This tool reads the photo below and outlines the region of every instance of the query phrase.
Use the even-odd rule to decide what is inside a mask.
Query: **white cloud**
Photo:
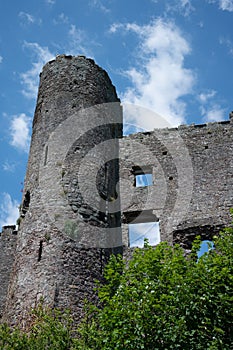
[[[68,33],[69,39],[69,48],[67,48],[67,52],[68,50],[70,54],[75,55],[79,55],[92,56],[91,50],[87,47],[87,43],[88,43],[92,42],[86,37],[86,33],[82,30],[77,28],[75,25],[71,24],[70,29]]]
[[[0,65],[2,63],[3,59],[3,58],[0,54]]]
[[[106,7],[103,3],[103,1],[99,0],[91,0],[90,3],[91,6],[94,7],[95,7],[101,11],[105,13],[109,13],[110,11],[110,9]]]
[[[226,110],[223,108],[218,104],[213,104],[206,108],[205,107],[201,107],[201,111],[203,118],[204,121],[207,122],[212,122],[224,120],[226,116]]]
[[[19,211],[18,209],[19,203],[15,200],[11,198],[10,194],[6,193],[2,193],[2,198],[0,206],[0,229],[1,231],[1,227],[5,225],[12,225],[16,224],[16,221],[19,216]]]
[[[35,21],[34,15],[33,17],[31,14],[21,11],[18,15],[20,19],[21,19],[23,23],[29,24],[33,24]]]
[[[191,52],[191,48],[188,42],[184,37],[177,26],[172,22],[159,19],[148,25],[142,26],[134,24],[116,24],[111,26],[110,31],[113,33],[120,29],[133,32],[138,36],[139,41],[139,45],[136,52],[136,66],[129,69],[125,72],[132,84],[123,94],[122,99],[125,102],[142,106],[152,110],[166,119],[170,125],[177,125],[185,122],[185,116],[186,104],[183,99],[187,95],[192,93],[192,89],[195,82],[195,76],[194,72],[184,66],[184,59]],[[147,129],[158,127],[156,118],[151,117],[145,126],[145,122],[135,116],[135,122],[139,125],[143,126]]]
[[[45,0],[47,4],[52,5],[54,5],[56,2],[56,0]]]
[[[109,33],[116,33],[117,30],[121,28],[124,28],[124,25],[119,23],[114,23],[110,26]]]
[[[214,3],[218,3],[219,9],[220,9],[224,11],[226,11],[233,12],[233,0],[207,0],[207,2],[211,4]]]
[[[48,47],[43,47],[36,43],[24,42],[24,48],[29,49],[32,54],[33,60],[32,58],[31,68],[27,71],[20,74],[21,82],[23,86],[22,92],[24,96],[31,99],[35,99],[37,95],[38,90],[39,78],[39,74],[41,71],[43,66],[49,61],[55,58],[55,55],[50,51]],[[90,47],[92,45],[98,45],[94,41],[89,39],[84,31],[71,24],[69,28],[67,40],[67,44],[63,46],[57,46],[58,52],[66,52],[66,54],[77,55],[93,56]],[[62,16],[61,17],[62,20],[66,21],[66,17]]]
[[[219,5],[220,9],[232,12],[233,10],[233,1],[231,0],[219,0]]]
[[[200,93],[198,97],[201,104],[200,109],[202,117],[204,122],[212,122],[224,120],[226,116],[226,109],[221,106],[217,101],[218,100],[217,93],[215,90],[209,90],[205,92]]]
[[[221,45],[225,45],[228,50],[230,55],[233,55],[233,45],[232,41],[228,38],[224,37],[222,37],[219,40],[219,42]]]
[[[31,43],[25,42],[23,46],[29,49],[30,49],[35,56],[35,62],[32,63],[32,67],[27,71],[25,73],[21,73],[20,76],[23,87],[22,93],[28,98],[36,98],[38,89],[39,75],[42,69],[43,65],[55,57],[54,56],[49,50],[48,47],[42,47],[37,43]]]
[[[216,94],[216,91],[214,90],[210,90],[208,91],[204,93],[204,92],[199,95],[200,102],[202,103],[206,103],[209,99],[213,98]]]
[[[64,13],[60,13],[57,18],[53,20],[53,23],[56,25],[62,23],[60,24],[65,24],[69,23],[69,20],[68,15],[67,17]]]
[[[30,118],[23,113],[18,116],[13,116],[13,118],[11,122],[10,130],[10,134],[11,138],[10,144],[21,151],[28,152],[30,141],[30,126],[31,118]]]
[[[15,171],[16,163],[12,162],[9,162],[8,160],[6,161],[5,161],[2,165],[3,170],[7,172],[13,172]]]
[[[193,5],[192,4],[191,0],[174,0],[169,3],[168,1],[166,4],[166,12],[178,12],[185,17],[188,17],[195,9]]]

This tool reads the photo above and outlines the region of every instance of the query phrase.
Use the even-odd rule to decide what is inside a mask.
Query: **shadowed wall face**
[[[10,226],[4,226],[0,235],[0,277],[1,281],[0,282],[0,318],[1,318],[6,300],[7,294],[7,290],[9,282],[13,264],[16,245],[17,239],[17,232],[15,231],[16,227],[14,225]]]
[[[93,60],[84,57],[58,56],[55,60],[46,64],[41,73],[37,104],[33,124],[33,131],[25,184],[18,243],[12,278],[10,283],[4,319],[13,324],[20,321],[22,326],[28,311],[42,300],[46,305],[70,308],[76,320],[81,317],[84,299],[96,301],[96,294],[93,290],[95,279],[102,280],[103,268],[111,252],[121,246],[120,205],[118,185],[119,181],[119,148],[118,139],[122,137],[122,112],[116,92],[106,72],[95,64]]]

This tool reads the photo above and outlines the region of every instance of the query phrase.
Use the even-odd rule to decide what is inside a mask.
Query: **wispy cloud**
[[[216,95],[216,91],[214,90],[208,90],[208,91],[200,93],[199,98],[199,99],[201,103],[205,103],[215,96]]]
[[[172,0],[174,1],[166,2],[166,12],[169,13],[173,12],[177,12],[185,17],[188,17],[195,9],[193,5],[191,0]]]
[[[214,103],[216,104],[211,104],[210,106],[206,107],[202,106],[201,109],[201,113],[205,122],[212,122],[224,120],[226,116],[226,109],[224,109],[221,105]]]
[[[3,170],[7,172],[12,172],[12,173],[14,172],[16,167],[16,163],[14,162],[9,162],[7,159],[2,165]]]
[[[204,122],[212,122],[224,120],[226,116],[226,109],[219,104],[221,103],[216,102],[217,100],[217,92],[214,90],[209,90],[207,91],[202,93],[197,97],[199,97],[200,107],[200,111]]]
[[[103,4],[103,1],[99,0],[90,0],[90,4],[93,8],[94,7],[107,14],[108,12],[109,14],[110,10],[107,6]]]
[[[44,47],[37,43],[25,42],[22,48],[29,50],[32,56],[32,60],[31,67],[28,71],[20,74],[21,82],[23,87],[22,92],[24,96],[30,99],[36,99],[37,94],[38,90],[39,78],[39,74],[41,71],[43,66],[50,60],[54,59],[55,55],[56,54],[52,53],[48,47]],[[56,50],[60,50],[58,52],[65,53],[73,55],[78,55],[82,54],[88,56],[93,56],[91,47],[98,44],[95,42],[86,35],[86,32],[76,27],[75,25],[71,24],[68,31],[67,36],[67,43],[62,46],[58,45],[56,46]],[[66,20],[66,18],[62,16],[63,20]]]
[[[11,139],[10,144],[19,150],[26,152],[28,152],[29,148],[30,140],[30,128],[31,118],[26,115],[23,113],[17,116],[13,116],[11,123],[10,129],[10,133]]]
[[[55,25],[60,24],[65,24],[69,23],[69,20],[68,15],[67,17],[64,13],[60,13],[53,21],[53,22]]]
[[[28,13],[21,11],[18,15],[20,19],[22,24],[31,24],[35,23],[36,20],[34,16]]]
[[[85,31],[82,30],[78,28],[73,24],[71,24],[68,34],[69,40],[69,44],[66,51],[73,55],[78,55],[82,54],[86,56],[92,56],[92,51],[91,53],[90,44],[93,42],[88,38],[87,37]]]
[[[139,105],[150,109],[162,116],[167,120],[170,125],[177,125],[185,122],[186,104],[183,98],[187,95],[191,93],[195,82],[195,75],[193,71],[185,67],[184,62],[185,58],[191,51],[190,45],[176,25],[172,22],[159,19],[143,27],[133,23],[123,24],[115,24],[111,26],[110,32],[114,33],[119,30],[135,33],[138,38],[139,43],[135,55],[135,66],[128,69],[125,73],[131,82],[131,86],[122,94],[122,100],[129,103]],[[147,125],[142,125],[147,129],[151,129],[158,126],[155,118],[151,117]],[[135,117],[135,121],[139,126],[145,122]]]
[[[222,11],[226,11],[233,12],[233,0],[207,0],[208,3],[217,3],[219,7],[219,9],[224,10]]]
[[[2,63],[3,59],[3,58],[0,54],[0,65]]]
[[[53,58],[54,58],[54,55],[49,51],[48,47],[43,47],[41,46],[37,43],[33,43],[25,42],[24,47],[30,50],[35,58],[35,62],[32,62],[32,66],[29,70],[24,73],[21,73],[20,76],[23,87],[22,93],[28,98],[32,98],[35,99],[37,95],[39,78],[39,73],[41,72],[43,65]]]
[[[233,1],[231,0],[219,0],[219,5],[220,9],[228,11],[233,12]]]
[[[19,211],[18,209],[19,203],[15,200],[11,198],[10,194],[6,193],[3,193],[1,197],[0,212],[0,229],[1,231],[1,227],[5,225],[12,225],[16,224],[16,221],[19,215]]]
[[[55,5],[56,1],[57,0],[45,0],[46,3],[50,5]]]
[[[233,45],[232,41],[228,38],[224,37],[222,37],[219,39],[219,43],[222,45],[223,45],[227,48],[230,55],[233,55]]]

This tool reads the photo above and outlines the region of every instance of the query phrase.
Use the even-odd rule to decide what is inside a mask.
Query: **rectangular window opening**
[[[125,212],[123,216],[123,223],[128,223],[128,237],[129,247],[136,247],[143,248],[145,239],[147,239],[149,244],[152,246],[154,246],[161,242],[160,233],[160,229],[159,220],[153,212],[153,210],[143,210],[145,211]]]
[[[160,234],[159,221],[155,222],[151,222],[141,223],[129,224],[129,247],[136,247],[143,248],[145,239],[147,239],[149,244],[149,245],[154,246],[160,243]]]
[[[134,166],[132,169],[132,171],[134,175],[134,186],[137,187],[145,187],[153,185],[153,177],[152,166]]]

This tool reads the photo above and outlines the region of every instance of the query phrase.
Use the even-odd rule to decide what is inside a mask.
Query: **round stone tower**
[[[11,278],[5,310],[4,319],[12,324],[26,322],[29,310],[41,302],[52,307],[70,308],[75,319],[81,318],[84,298],[96,302],[96,295],[93,289],[96,279],[101,280],[104,266],[110,254],[121,250],[120,203],[118,187],[119,177],[118,150],[118,141],[122,136],[122,111],[115,89],[105,71],[95,64],[93,60],[80,56],[76,57],[62,55],[45,65],[41,74],[37,104],[33,124],[32,138],[24,189],[24,196],[21,208],[21,216],[15,262]]]

